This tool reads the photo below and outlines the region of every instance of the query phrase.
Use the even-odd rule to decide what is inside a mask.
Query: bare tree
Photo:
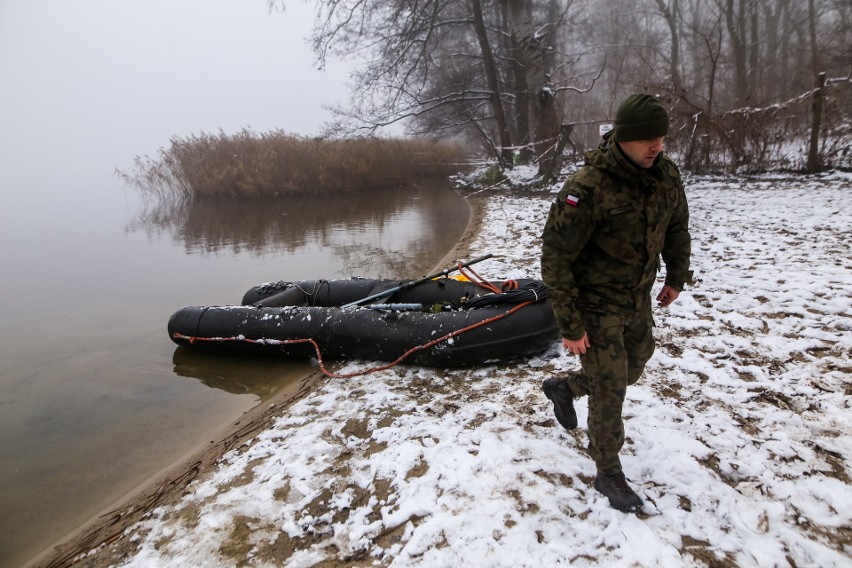
[[[747,53],[746,0],[725,0],[724,12],[727,30],[731,46],[735,69],[735,89],[736,105],[743,106],[749,98],[749,87],[747,63]]]
[[[538,30],[534,30],[528,4],[522,0],[506,0],[509,32],[512,39],[512,44],[517,47],[513,51],[525,72],[524,85],[529,89],[524,98],[530,102],[524,112],[529,112],[530,104],[533,111],[533,117],[535,148],[535,155],[541,156],[551,147],[555,146],[559,126],[555,105],[553,89],[550,83],[550,71],[546,66],[549,61],[546,57],[548,49],[546,38],[548,34],[546,26]]]
[[[512,138],[505,111],[503,80],[493,49],[489,29],[494,27],[484,12],[482,0],[424,0],[413,2],[401,0],[320,0],[312,39],[313,49],[321,66],[332,56],[348,57],[357,54],[365,60],[353,75],[353,89],[348,105],[334,107],[338,121],[330,127],[330,133],[372,135],[382,128],[403,121],[414,126],[426,124],[435,127],[441,135],[468,128],[480,133],[501,162],[511,166]],[[283,0],[269,0],[270,6],[283,5]]]
[[[671,108],[675,124],[670,136],[670,148],[679,148],[693,165],[718,161],[726,144],[729,159],[741,166],[748,160],[757,163],[769,142],[789,136],[801,137],[811,122],[810,103],[816,74],[827,72],[822,128],[845,133],[851,120],[845,83],[833,79],[852,75],[852,4],[847,0],[608,0],[604,7],[596,0],[317,0],[318,12],[312,42],[320,65],[330,56],[359,57],[362,63],[353,75],[350,104],[337,107],[334,133],[370,135],[402,120],[408,133],[475,138],[507,167],[518,150],[523,160],[539,160],[541,174],[546,177],[564,144],[553,144],[573,128],[590,123],[582,135],[585,146],[597,143],[597,123],[611,119],[618,101],[631,91],[658,93]],[[268,0],[273,7],[287,0]],[[739,135],[747,123],[750,133]]]
[[[785,74],[785,62],[786,54],[782,46],[785,35],[783,31],[784,14],[789,13],[789,0],[761,0],[765,35],[765,48],[763,52],[763,64],[759,66],[763,71],[761,84],[763,97],[768,98],[776,95]],[[782,97],[785,93],[780,93]]]
[[[674,90],[678,91],[682,90],[680,67],[680,46],[678,26],[679,14],[679,4],[678,0],[669,0],[668,4],[663,0],[656,0],[658,8],[668,27],[670,36],[670,75]]]
[[[502,164],[511,167],[513,151],[511,139],[501,97],[496,64],[488,37],[482,12],[480,0],[471,0],[474,27],[481,51],[483,67],[489,89],[489,97],[501,146],[499,156]]]
[[[475,133],[506,167],[512,164],[513,152],[520,144],[536,157],[552,146],[559,129],[557,96],[566,89],[588,90],[591,86],[553,85],[555,28],[571,4],[561,7],[559,0],[543,0],[545,5],[515,0],[318,0],[319,10],[312,38],[313,48],[321,66],[331,56],[361,55],[363,63],[354,74],[351,102],[334,108],[337,120],[330,131],[340,134],[373,134],[382,128],[404,120],[409,132],[441,134]],[[270,0],[270,6],[282,5],[284,0]]]

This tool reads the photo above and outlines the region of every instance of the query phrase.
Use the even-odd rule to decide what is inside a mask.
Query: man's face
[[[617,142],[626,155],[638,166],[645,169],[649,168],[653,165],[656,157],[663,151],[665,136],[647,140],[627,141]]]

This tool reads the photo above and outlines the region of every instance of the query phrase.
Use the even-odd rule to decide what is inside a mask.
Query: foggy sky
[[[79,179],[130,166],[135,155],[153,155],[175,135],[217,131],[234,132],[248,126],[259,132],[277,128],[299,134],[316,134],[329,117],[322,105],[346,101],[346,67],[345,63],[332,61],[325,72],[317,71],[307,41],[313,20],[312,5],[290,0],[286,11],[269,13],[265,0],[147,0],[140,2],[105,0],[0,0],[0,182],[7,185],[47,173]]]

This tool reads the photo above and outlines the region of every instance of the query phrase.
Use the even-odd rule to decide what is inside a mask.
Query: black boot
[[[573,395],[564,378],[550,378],[543,381],[542,388],[547,398],[553,402],[554,408],[554,413],[557,420],[565,429],[571,430],[577,427],[578,423],[577,416],[573,404]]]
[[[640,497],[631,489],[627,483],[623,472],[611,474],[597,473],[594,484],[595,489],[607,497],[612,507],[626,513],[635,513],[641,511],[643,503]]]

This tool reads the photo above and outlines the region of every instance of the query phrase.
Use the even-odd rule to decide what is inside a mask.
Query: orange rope
[[[305,338],[284,340],[268,339],[250,339],[242,336],[230,337],[218,337],[208,338],[188,336],[178,333],[173,334],[173,338],[189,340],[190,344],[200,341],[213,342],[241,342],[271,345],[279,345],[309,343],[314,346],[320,370],[327,376],[333,378],[349,378],[365,375],[390,368],[397,365],[409,356],[414,353],[428,348],[466,332],[504,318],[534,302],[529,301],[518,304],[506,312],[451,332],[439,338],[430,341],[422,345],[411,348],[395,360],[387,364],[373,367],[363,370],[345,374],[329,372],[324,365],[319,345],[313,338]]]
[[[473,270],[472,268],[468,267],[470,273],[476,278],[471,278],[471,276],[466,273],[462,264],[460,261],[458,261],[457,268],[460,273],[473,283],[494,293],[499,293],[502,291],[486,280]]]

